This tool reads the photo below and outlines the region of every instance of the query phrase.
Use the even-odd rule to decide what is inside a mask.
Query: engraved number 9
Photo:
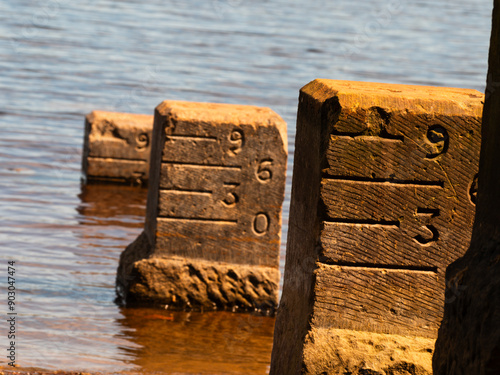
[[[138,151],[139,150],[145,149],[148,145],[149,143],[149,139],[148,134],[144,133],[142,133],[138,135],[136,139],[137,145],[136,147]]]
[[[230,141],[232,145],[230,148],[231,154],[234,155],[238,154],[241,150],[244,142],[244,136],[242,131],[238,129],[234,129],[229,136],[229,141]]]
[[[426,159],[431,159],[435,158],[440,155],[445,153],[447,151],[449,144],[449,136],[447,130],[443,127],[439,125],[434,125],[428,128],[427,135],[427,142],[431,144],[432,147],[431,152],[426,155]]]

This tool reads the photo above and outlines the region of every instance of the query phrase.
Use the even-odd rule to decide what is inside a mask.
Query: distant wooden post
[[[86,116],[84,144],[82,163],[82,171],[86,180],[91,181],[95,180],[108,181],[143,183],[148,180],[149,168],[149,159],[151,148],[151,136],[153,125],[153,115],[145,115],[97,111],[93,111]]]
[[[146,224],[144,233],[122,253],[117,283],[119,293],[128,304],[159,304],[180,308],[230,308],[274,310],[277,304],[279,277],[279,257],[282,201],[284,196],[287,149],[285,122],[270,109],[247,106],[166,101],[157,107],[155,114]]]
[[[312,374],[335,373],[339,370],[387,371],[404,363],[416,365],[429,372],[432,348],[442,314],[444,295],[444,272],[447,265],[464,253],[469,243],[474,216],[480,139],[480,124],[483,95],[474,90],[323,80],[316,80],[304,87],[300,93],[284,287],[276,324],[271,374],[298,374],[302,371]]]

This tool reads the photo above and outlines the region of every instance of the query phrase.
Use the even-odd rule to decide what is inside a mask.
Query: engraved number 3
[[[240,185],[236,183],[224,183],[224,186],[230,187],[230,191],[228,191],[225,197],[222,201],[226,206],[234,206],[239,201],[239,197],[235,191],[235,189]]]
[[[435,242],[439,239],[439,233],[435,226],[431,224],[427,224],[429,225],[425,225],[426,230],[431,236],[425,237],[419,234],[413,238],[420,244],[424,246],[428,246]],[[429,216],[432,218],[438,216],[440,212],[439,209],[433,209],[417,208],[417,215],[422,216]]]

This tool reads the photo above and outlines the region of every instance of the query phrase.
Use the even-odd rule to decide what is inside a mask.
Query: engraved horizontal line
[[[324,177],[325,180],[345,182],[354,182],[362,184],[371,184],[394,185],[398,185],[414,187],[433,187],[444,188],[444,181],[429,181],[407,180],[386,179],[382,178],[373,178],[350,176],[333,176],[326,173]]]
[[[206,136],[192,135],[167,135],[166,137],[166,141],[168,141],[168,139],[177,139],[196,140],[209,141],[213,142],[217,141],[217,138],[215,137]]]
[[[118,161],[138,162],[144,163],[148,162],[144,159],[123,158],[121,157],[101,156],[89,156],[88,159],[93,160],[91,159],[98,160]]]
[[[338,224],[356,226],[378,226],[383,227],[390,226],[400,228],[400,222],[396,220],[395,221],[385,220],[380,220],[358,219],[332,218],[328,219],[323,221],[324,224],[332,224],[330,225]]]
[[[123,184],[123,183],[137,178],[135,177],[109,177],[97,176],[87,175],[87,180],[90,181],[97,182],[116,183]]]
[[[230,225],[235,225],[237,224],[237,220],[224,219],[202,218],[197,218],[179,217],[163,216],[159,215],[158,218],[160,218],[164,221],[171,221],[188,222],[209,223],[217,224]]]
[[[185,166],[197,168],[211,168],[230,169],[241,170],[243,166],[232,166],[213,164],[209,164],[189,163],[173,161],[167,161],[163,160],[161,164],[167,164],[175,166],[177,165],[181,166]]]
[[[197,194],[212,195],[213,193],[212,191],[204,190],[196,190],[178,189],[174,189],[160,188],[159,190],[162,192],[171,193],[190,194]]]
[[[318,260],[322,263],[327,265],[336,266],[348,267],[354,269],[365,270],[388,271],[418,272],[425,273],[432,273],[434,274],[438,272],[438,267],[434,266],[422,266],[402,265],[386,264],[364,263],[343,262],[339,262],[333,261],[324,257],[322,257]]]
[[[404,136],[396,136],[390,135],[384,136],[362,135],[358,135],[350,133],[344,132],[337,132],[339,133],[331,134],[330,137],[331,141],[333,137],[348,138],[355,140],[377,141],[378,142],[389,142],[404,143]]]

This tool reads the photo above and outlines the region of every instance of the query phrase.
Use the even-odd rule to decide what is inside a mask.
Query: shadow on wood
[[[451,264],[446,273],[446,279],[448,303],[444,305],[444,317],[439,331],[433,363],[434,373],[438,375],[495,375],[500,373],[500,171],[499,167],[500,153],[500,1],[494,0],[493,23],[490,46],[486,94],[483,115],[481,151],[479,169],[479,182],[477,196],[477,208],[471,244],[464,257]]]

